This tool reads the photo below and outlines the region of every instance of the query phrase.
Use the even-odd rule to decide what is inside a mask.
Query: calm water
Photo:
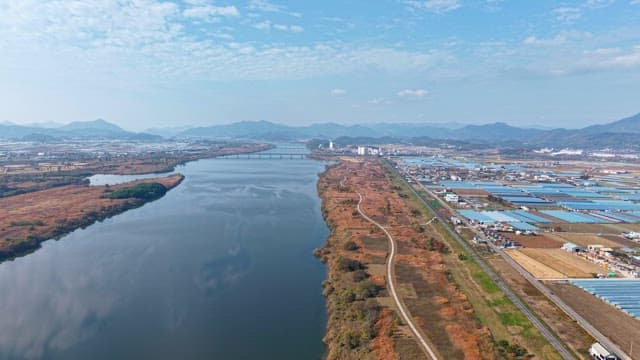
[[[317,173],[323,170],[323,163],[307,160],[278,160],[216,159],[190,163],[177,169],[187,176],[184,182],[161,199],[71,234],[58,241],[45,242],[42,249],[17,260],[0,264],[0,358],[95,359],[319,359],[324,351],[322,340],[326,318],[320,283],[325,277],[325,268],[312,255],[312,250],[323,243],[329,232],[322,218],[316,191]]]

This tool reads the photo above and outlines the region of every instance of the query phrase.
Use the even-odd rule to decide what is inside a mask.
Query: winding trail
[[[413,319],[405,305],[397,294],[395,286],[394,262],[396,253],[396,245],[395,241],[387,229],[369,217],[362,211],[361,206],[363,198],[360,192],[357,192],[359,199],[357,206],[357,210],[362,217],[382,230],[390,241],[390,250],[386,265],[386,272],[388,288],[404,322],[409,326],[415,338],[425,353],[430,359],[437,360],[438,358],[434,350],[433,350],[415,324]],[[344,184],[342,180],[340,184]]]

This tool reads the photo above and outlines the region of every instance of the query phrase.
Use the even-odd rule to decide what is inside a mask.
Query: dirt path
[[[357,210],[362,217],[382,230],[390,241],[390,250],[386,265],[386,270],[388,287],[394,301],[404,321],[410,328],[415,338],[425,353],[432,359],[437,360],[438,357],[418,329],[413,320],[406,307],[397,294],[395,284],[394,273],[393,269],[396,252],[396,245],[395,241],[388,231],[380,224],[367,216],[361,209],[361,204],[363,200],[362,195],[358,191],[359,201],[357,205]]]

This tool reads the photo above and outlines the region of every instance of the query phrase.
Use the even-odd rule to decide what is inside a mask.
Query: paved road
[[[415,338],[418,342],[420,346],[428,357],[434,360],[438,359],[434,351],[427,342],[424,337],[415,324],[412,317],[397,294],[395,286],[394,263],[396,252],[396,245],[395,241],[387,229],[369,217],[362,211],[361,206],[363,199],[362,195],[358,191],[359,201],[357,205],[357,210],[363,218],[370,222],[382,230],[390,241],[390,252],[386,264],[386,272],[388,287],[394,301],[404,321],[410,328]]]
[[[601,333],[587,321],[557,296],[541,282],[534,277],[508,255],[500,248],[494,245],[491,241],[486,241],[492,248],[499,255],[542,293],[552,301],[569,316],[579,324],[582,328],[607,349],[625,360],[632,360],[631,357]],[[538,320],[531,312],[509,288],[505,293],[523,312],[542,333],[547,339],[565,359],[575,358],[566,348],[555,335],[548,330],[547,326]],[[445,227],[451,235],[453,235],[478,263],[496,282],[500,288],[508,288],[483,259],[481,260],[472,247],[454,231],[450,228],[446,220],[441,219]],[[434,194],[431,190],[423,187],[425,191],[453,214],[457,214],[456,210],[452,208],[445,202]],[[476,230],[465,217],[458,216],[470,229]],[[425,205],[431,208],[417,192],[413,188],[410,184],[407,184],[412,191],[418,196]],[[484,234],[476,231],[477,234],[486,240]],[[517,300],[517,302],[513,300],[509,294],[512,294]],[[437,212],[436,216],[440,217]],[[399,174],[402,179],[405,179]]]
[[[565,360],[573,360],[575,357],[544,323],[539,319],[535,315],[492,269],[463,238],[448,225],[447,221],[420,196],[411,185],[406,182],[402,174],[397,173],[405,184],[417,197],[426,207],[430,209],[439,220],[448,233],[462,246],[469,255],[496,284],[511,301],[530,321]],[[442,201],[433,195],[426,187],[425,190],[433,196],[435,200]],[[442,206],[449,207],[445,202]]]

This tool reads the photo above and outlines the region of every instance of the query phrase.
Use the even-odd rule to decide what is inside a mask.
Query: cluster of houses
[[[600,265],[609,272],[606,274],[598,274],[598,277],[614,277],[620,274],[624,277],[631,278],[636,278],[640,277],[640,257],[630,255],[635,250],[627,248],[622,248],[617,250],[597,244],[592,244],[585,247],[569,242],[562,244],[562,249],[583,257],[590,261]]]

